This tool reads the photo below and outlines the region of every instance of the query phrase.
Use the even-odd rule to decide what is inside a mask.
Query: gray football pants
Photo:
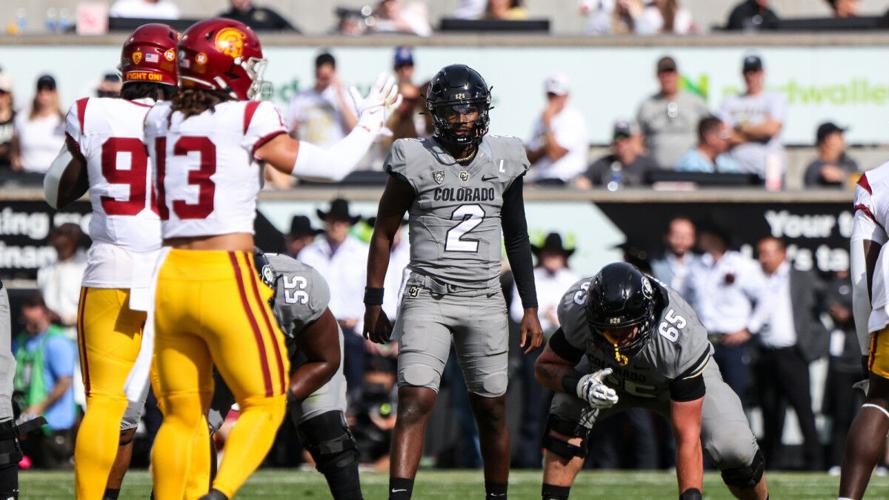
[[[12,400],[13,384],[16,368],[16,362],[13,354],[11,351],[11,314],[7,291],[0,282],[0,421],[9,420],[13,418]]]
[[[756,439],[751,430],[738,396],[722,379],[717,364],[711,359],[703,372],[706,389],[702,412],[701,440],[703,447],[713,460],[716,466],[721,470],[750,466],[758,449]],[[628,407],[639,407],[649,409],[669,418],[670,412],[669,398],[638,398],[618,389],[619,403],[613,407],[600,412],[597,416],[589,411],[589,405],[572,394],[556,393],[550,409],[551,414],[587,429],[591,429],[596,420],[603,419]],[[585,358],[577,368],[588,373],[588,366]]]
[[[438,391],[443,371],[453,342],[469,393],[486,397],[498,397],[506,393],[508,382],[508,323],[505,301],[500,287],[481,290],[435,290],[417,283],[418,276],[412,275],[409,279],[403,295],[401,307],[394,329],[394,338],[399,341],[398,370],[398,386],[426,387]]]

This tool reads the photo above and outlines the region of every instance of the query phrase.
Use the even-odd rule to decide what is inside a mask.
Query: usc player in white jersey
[[[157,271],[154,310],[156,333],[155,351],[159,393],[166,415],[152,450],[152,470],[157,500],[182,499],[188,476],[195,472],[187,443],[208,431],[204,419],[213,391],[212,366],[216,366],[240,406],[241,414],[227,441],[224,457],[210,491],[203,498],[216,499],[231,498],[266,456],[283,417],[289,382],[289,364],[283,338],[269,305],[272,290],[258,279],[253,258],[253,227],[256,199],[261,186],[260,161],[279,171],[300,177],[339,180],[354,168],[381,128],[386,108],[397,104],[398,96],[394,78],[381,76],[365,100],[353,93],[359,109],[359,124],[340,142],[326,150],[290,138],[273,104],[258,101],[265,62],[258,37],[245,24],[229,19],[212,19],[192,25],[184,34],[178,46],[180,89],[170,102],[159,103],[146,116],[144,140],[153,161],[165,249]]]
[[[886,228],[889,221],[889,162],[863,174],[856,189],[854,223],[850,246],[851,277],[853,284],[853,315],[868,377],[866,400],[849,429],[842,468],[839,495],[840,499],[860,499],[864,494],[872,472],[882,453],[889,427],[889,257],[884,248],[888,238]]]
[[[165,24],[146,24],[137,29],[123,45],[120,62],[123,85],[121,98],[82,98],[70,107],[66,122],[67,143],[45,178],[45,192],[50,205],[58,209],[77,199],[89,188],[92,213],[89,231],[93,242],[88,254],[88,264],[83,279],[78,312],[78,343],[80,362],[87,402],[87,410],[77,436],[75,452],[76,496],[80,499],[116,498],[131,456],[132,440],[142,412],[147,391],[151,351],[150,331],[145,331],[146,314],[150,301],[149,288],[150,272],[161,248],[161,231],[147,152],[142,142],[144,117],[152,105],[173,95],[177,85],[176,45],[180,34]]]

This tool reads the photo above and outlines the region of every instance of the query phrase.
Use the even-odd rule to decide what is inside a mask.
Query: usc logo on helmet
[[[142,52],[137,51],[132,53],[132,59],[134,64],[140,64],[142,60],[143,56]]]
[[[216,47],[225,54],[235,59],[242,56],[244,49],[244,41],[246,38],[246,34],[236,28],[231,27],[227,27],[220,30],[216,36],[215,41]]]

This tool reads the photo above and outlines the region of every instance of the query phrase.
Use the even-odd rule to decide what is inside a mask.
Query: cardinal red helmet
[[[123,83],[140,82],[155,83],[177,86],[177,44],[179,40],[179,33],[166,24],[156,23],[144,24],[136,29],[123,46],[119,68],[122,74]]]
[[[249,27],[236,20],[217,18],[196,23],[187,29],[178,45],[180,87],[195,87],[218,90],[238,100],[256,99],[260,97],[262,82],[261,78],[266,64],[259,39]]]

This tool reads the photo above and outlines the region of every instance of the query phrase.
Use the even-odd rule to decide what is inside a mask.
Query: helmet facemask
[[[472,145],[478,145],[487,133],[490,120],[489,116],[490,104],[485,100],[477,99],[470,101],[455,101],[439,104],[429,105],[429,111],[432,116],[435,129],[435,136],[449,144],[462,147]],[[461,121],[460,117],[477,111],[477,117],[471,121]],[[468,131],[463,129],[469,124]]]
[[[615,360],[619,365],[624,366],[644,348],[650,336],[653,322],[653,314],[648,314],[643,318],[614,327],[605,327],[598,323],[590,323],[590,327],[593,333],[592,340],[594,345],[607,354],[614,356]],[[623,340],[633,332],[632,327],[637,327],[633,337],[628,341]],[[619,337],[614,335],[615,329],[626,332]]]
[[[234,64],[242,68],[251,80],[251,84],[247,91],[247,98],[251,100],[260,100],[264,97],[269,97],[265,94],[271,94],[271,83],[263,81],[263,76],[269,60],[262,58],[251,57],[244,61],[239,58],[235,59]]]

